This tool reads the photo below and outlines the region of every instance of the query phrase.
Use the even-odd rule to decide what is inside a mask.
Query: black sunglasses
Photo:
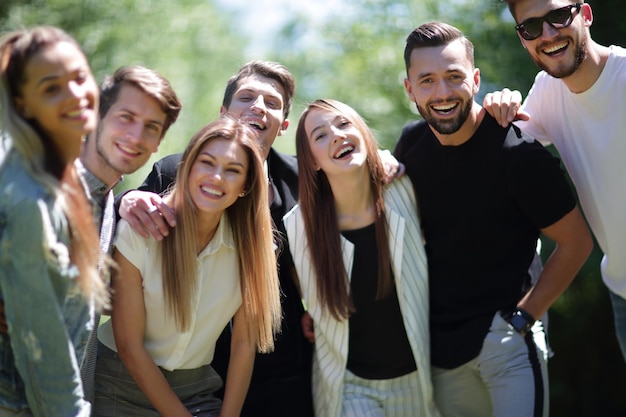
[[[548,23],[552,28],[557,29],[565,28],[571,25],[575,16],[575,14],[579,12],[582,6],[582,3],[576,3],[564,7],[552,10],[542,17],[536,17],[530,18],[515,26],[515,28],[524,40],[533,40],[541,36],[543,31],[543,22]]]

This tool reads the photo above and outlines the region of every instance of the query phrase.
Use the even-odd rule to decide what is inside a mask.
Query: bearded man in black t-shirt
[[[539,144],[512,125],[504,129],[473,99],[480,87],[480,71],[474,66],[473,45],[458,29],[444,23],[432,22],[418,27],[408,37],[404,55],[407,72],[404,88],[424,119],[405,126],[394,153],[403,164],[415,187],[426,245],[429,266],[431,353],[435,399],[443,416],[485,417],[490,415],[513,417],[548,416],[547,343],[540,318],[567,287],[592,250],[592,239],[558,160]],[[537,281],[531,282],[528,271],[535,254],[536,241],[540,233],[553,240],[556,246]]]

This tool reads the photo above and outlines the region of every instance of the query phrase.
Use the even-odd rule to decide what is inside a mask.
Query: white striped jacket
[[[396,180],[385,188],[384,198],[389,226],[389,244],[393,271],[404,324],[420,377],[421,396],[424,400],[422,411],[417,417],[427,417],[436,416],[432,390],[430,368],[430,350],[428,310],[428,287],[427,266],[413,188],[408,176]],[[297,204],[283,219],[286,228],[290,249],[299,279],[304,302],[313,319],[316,340],[313,364],[313,393],[315,412],[317,417],[340,417],[344,377],[347,363],[349,330],[348,320],[338,321],[327,312],[323,311],[318,299],[315,275],[310,258],[302,214]],[[343,263],[346,271],[352,271],[354,245],[342,236]]]

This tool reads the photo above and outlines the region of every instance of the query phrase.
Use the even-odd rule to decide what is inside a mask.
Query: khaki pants
[[[485,338],[481,351],[476,358],[454,369],[447,369],[432,367],[432,376],[435,399],[442,417],[474,417],[495,416],[518,417],[548,417],[549,395],[547,360],[548,356],[547,344],[541,321],[537,321],[533,326],[531,332],[523,337],[512,330],[498,312],[494,316],[490,329]]]

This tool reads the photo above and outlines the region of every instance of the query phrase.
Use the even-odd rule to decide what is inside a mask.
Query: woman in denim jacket
[[[97,126],[98,89],[85,56],[74,39],[59,29],[51,27],[38,27],[6,34],[0,40],[0,298],[4,304],[9,333],[0,335],[0,416],[18,415],[53,416],[88,416],[91,405],[83,399],[79,368],[94,306],[106,304],[105,286],[98,274],[98,240],[84,190],[80,185],[74,164],[84,137]]]

